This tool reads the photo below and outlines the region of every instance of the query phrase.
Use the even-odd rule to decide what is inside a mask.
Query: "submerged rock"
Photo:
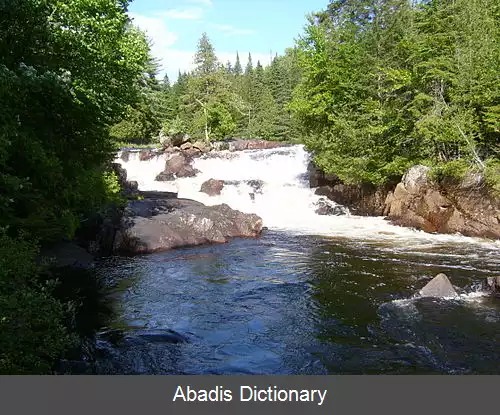
[[[422,297],[452,298],[458,297],[458,295],[447,276],[441,272],[428,283],[419,291],[419,295]]]
[[[258,237],[262,230],[262,219],[254,214],[246,214],[232,209],[227,205],[207,206],[197,201],[186,199],[147,199],[145,200],[131,200],[125,210],[120,229],[116,235],[114,249],[115,253],[129,254],[133,255],[163,251],[175,248],[214,243],[224,243],[233,237]]]
[[[206,181],[201,185],[200,192],[206,193],[207,195],[212,196],[220,195],[222,190],[224,187],[224,181],[222,180],[210,179]]]

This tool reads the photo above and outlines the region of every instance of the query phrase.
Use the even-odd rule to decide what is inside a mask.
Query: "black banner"
[[[277,413],[298,414],[328,413],[333,414],[355,414],[376,413],[404,415],[409,414],[471,414],[483,412],[495,413],[498,405],[498,391],[500,387],[500,376],[257,376],[39,376],[0,376],[1,412],[7,414],[114,414],[194,414],[198,413],[239,414],[273,414]]]

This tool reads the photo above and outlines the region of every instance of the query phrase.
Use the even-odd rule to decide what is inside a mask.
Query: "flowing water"
[[[238,210],[260,214],[267,229],[259,239],[236,239],[227,244],[183,249],[132,258],[109,258],[100,263],[100,271],[114,290],[117,318],[112,327],[99,335],[96,369],[98,373],[219,374],[449,373],[500,373],[500,301],[480,291],[485,277],[500,274],[500,245],[496,242],[453,235],[433,235],[391,225],[382,218],[356,217],[344,209],[340,216],[322,216],[314,213],[319,199],[308,186],[306,173],[309,156],[302,146],[291,146],[278,149],[212,153],[194,161],[194,165],[200,172],[196,177],[167,182],[154,182],[155,176],[164,169],[166,155],[160,155],[148,161],[139,161],[138,153],[132,153],[128,162],[122,162],[130,180],[137,180],[141,190],[177,191],[180,197],[192,198],[211,205],[225,203]],[[446,272],[461,295],[455,300],[414,298],[414,294],[431,278],[440,272]],[[211,178],[226,180],[221,196],[210,197],[199,191],[202,182]]]

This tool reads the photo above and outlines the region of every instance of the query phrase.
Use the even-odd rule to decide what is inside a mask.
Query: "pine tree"
[[[205,31],[199,41],[197,51],[195,55],[194,62],[197,66],[195,72],[199,75],[205,75],[216,72],[219,67],[219,63],[217,58],[215,52],[214,48],[210,41]]]
[[[238,76],[242,74],[242,67],[240,62],[239,53],[237,52],[236,56],[236,60],[233,72],[236,76]]]
[[[250,52],[248,55],[248,61],[245,70],[245,75],[248,75],[252,73],[253,71],[253,66],[251,54]]]

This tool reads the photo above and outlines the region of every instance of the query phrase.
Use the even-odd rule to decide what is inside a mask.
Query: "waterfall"
[[[248,213],[255,213],[263,218],[264,225],[270,229],[305,234],[354,239],[375,243],[380,247],[387,243],[387,249],[415,247],[422,249],[431,246],[444,246],[455,243],[470,243],[489,244],[494,251],[498,250],[498,243],[455,235],[436,235],[392,225],[382,217],[361,217],[350,214],[347,208],[341,207],[330,201],[326,201],[331,206],[343,214],[337,216],[319,215],[315,213],[321,199],[325,203],[325,198],[314,194],[314,189],[309,188],[307,169],[311,156],[302,145],[271,149],[234,151],[213,151],[193,160],[192,166],[200,171],[195,177],[178,179],[168,182],[155,181],[155,177],[164,170],[166,160],[172,155],[167,153],[159,153],[148,160],[140,161],[139,151],[129,152],[127,161],[122,160],[120,151],[116,160],[127,170],[128,180],[137,180],[140,190],[172,191],[177,192],[179,197],[193,199],[208,205],[214,205],[224,203],[235,209]],[[222,180],[226,183],[220,195],[211,197],[200,191],[201,184],[210,179]]]

